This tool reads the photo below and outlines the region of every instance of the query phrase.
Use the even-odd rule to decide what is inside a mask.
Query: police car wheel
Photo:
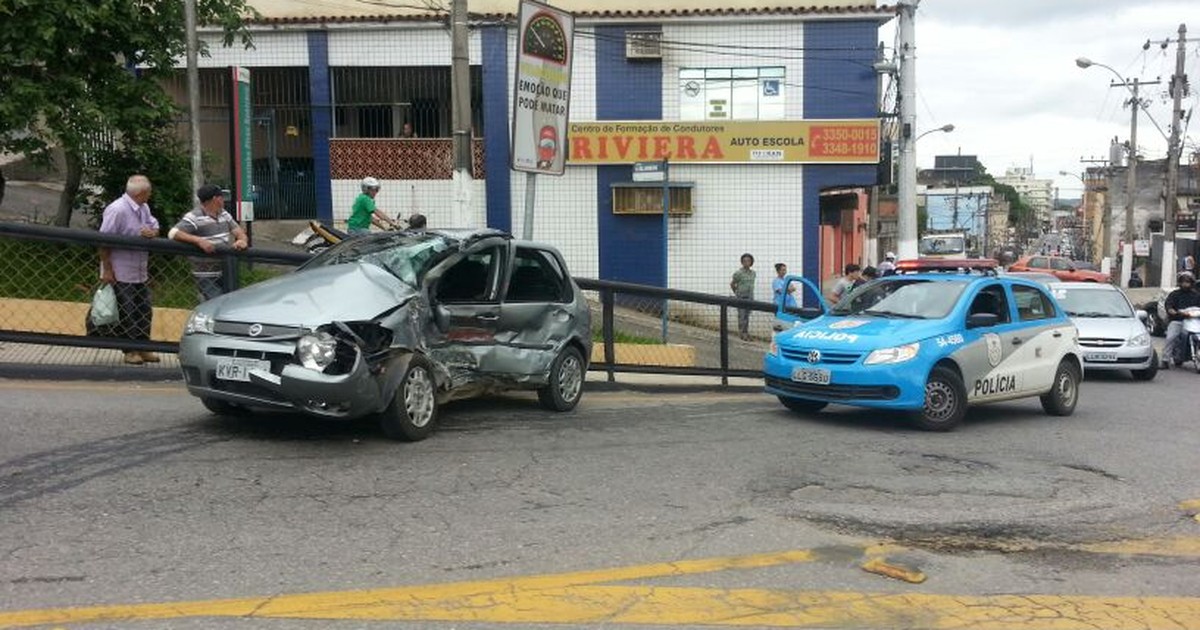
[[[1079,386],[1081,379],[1079,367],[1069,359],[1064,359],[1058,366],[1050,392],[1040,397],[1041,403],[1045,412],[1051,415],[1060,416],[1068,416],[1072,414],[1078,400]]]
[[[919,428],[934,431],[949,431],[956,427],[965,416],[967,404],[966,390],[961,378],[953,370],[943,367],[935,367],[931,372],[926,384],[924,408],[915,415],[915,422]]]
[[[778,396],[779,401],[788,409],[794,412],[801,413],[813,413],[818,412],[825,408],[828,404],[827,402],[781,396]]]

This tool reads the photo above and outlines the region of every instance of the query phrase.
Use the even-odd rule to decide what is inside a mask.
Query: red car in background
[[[1111,282],[1110,275],[1100,272],[1081,268],[1075,261],[1065,257],[1036,255],[1023,257],[1009,267],[1009,272],[1040,272],[1049,273],[1066,282]]]

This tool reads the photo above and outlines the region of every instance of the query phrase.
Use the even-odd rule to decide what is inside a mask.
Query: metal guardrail
[[[252,248],[240,252],[224,247],[207,256],[193,246],[161,238],[149,239],[106,234],[86,229],[61,228],[25,223],[0,222],[0,342],[6,342],[164,352],[177,352],[177,336],[189,311],[199,302],[186,258],[204,256],[221,259],[225,286],[236,288],[281,273],[310,259],[310,253]],[[592,356],[591,369],[606,372],[613,381],[617,372],[714,376],[727,383],[729,377],[759,377],[763,352],[772,332],[775,307],[771,303],[607,280],[575,278],[594,308],[593,338],[598,350]],[[144,250],[151,253],[151,278],[157,333],[148,341],[88,336],[81,325],[98,280],[98,247]],[[742,309],[751,323],[749,337],[731,336],[731,320]]]

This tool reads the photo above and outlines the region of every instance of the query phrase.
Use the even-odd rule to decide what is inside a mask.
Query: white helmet
[[[887,252],[885,256],[885,259],[890,260],[894,260],[896,257],[895,253],[891,252]]]
[[[380,188],[380,184],[379,180],[373,177],[364,177],[361,182],[361,187],[364,191],[368,189],[376,189]]]

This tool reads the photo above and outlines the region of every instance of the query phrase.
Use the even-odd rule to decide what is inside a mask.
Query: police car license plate
[[[792,380],[796,382],[821,385],[829,385],[831,381],[831,374],[830,370],[813,368],[795,368],[792,373]]]
[[[260,370],[270,372],[270,361],[244,358],[226,358],[217,360],[215,375],[217,379],[233,381],[250,382],[250,370]]]
[[[1084,354],[1084,360],[1090,362],[1116,362],[1118,358],[1116,352],[1093,352]]]

